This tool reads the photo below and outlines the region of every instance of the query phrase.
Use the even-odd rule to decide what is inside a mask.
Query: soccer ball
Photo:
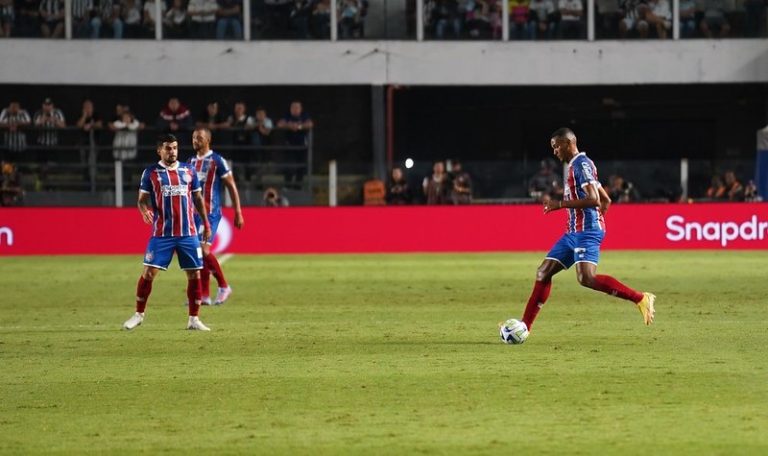
[[[516,319],[509,319],[500,326],[499,332],[502,341],[508,344],[523,344],[529,335],[529,331],[526,324]]]

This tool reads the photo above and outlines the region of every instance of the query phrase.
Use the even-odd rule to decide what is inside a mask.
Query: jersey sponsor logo
[[[696,222],[687,222],[683,216],[677,215],[667,217],[666,224],[667,231],[666,238],[672,242],[689,241],[718,241],[722,247],[726,247],[729,242],[740,240],[748,241],[763,240],[768,238],[768,221],[760,221],[757,215],[753,215],[749,220],[740,223],[732,221],[709,221],[704,223]]]
[[[188,185],[178,184],[180,185],[162,185],[161,190],[163,197],[174,196],[186,196],[188,189]],[[190,176],[184,176],[187,178]]]

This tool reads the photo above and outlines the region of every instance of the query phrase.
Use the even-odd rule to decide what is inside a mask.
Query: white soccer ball
[[[529,335],[529,331],[526,324],[516,319],[509,319],[501,325],[499,331],[502,341],[508,344],[523,344]]]

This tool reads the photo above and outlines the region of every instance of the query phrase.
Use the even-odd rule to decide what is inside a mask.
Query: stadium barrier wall
[[[546,251],[564,231],[567,216],[563,210],[545,216],[538,205],[518,206],[344,207],[244,208],[246,227],[241,231],[232,228],[232,210],[225,210],[225,217],[220,225],[214,247],[217,252],[266,254],[301,253],[455,252]],[[659,249],[666,250],[689,249],[768,249],[768,203],[722,204],[679,204],[613,205],[607,216],[607,231],[604,249]],[[150,235],[150,227],[144,224],[136,208],[0,208],[0,255],[101,254],[142,254]]]

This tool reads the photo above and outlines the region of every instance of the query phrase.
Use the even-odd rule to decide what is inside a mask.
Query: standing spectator
[[[557,25],[557,11],[553,0],[531,0],[529,7],[530,13],[530,20],[529,25],[533,39],[551,39],[555,37]]]
[[[22,37],[36,37],[40,36],[40,0],[20,0],[19,5],[16,11],[16,35]]]
[[[451,199],[454,205],[471,204],[472,196],[472,185],[471,176],[464,170],[460,161],[456,159],[452,162],[451,181]]]
[[[157,128],[163,132],[170,132],[174,133],[191,129],[193,124],[190,111],[186,106],[181,103],[177,97],[171,97],[166,105],[160,112],[157,122]]]
[[[440,161],[436,161],[433,165],[433,174],[424,178],[422,186],[427,205],[438,205],[449,204],[451,201],[449,196],[450,190],[449,176],[445,172],[444,162]]]
[[[218,101],[211,101],[206,105],[206,109],[204,113],[196,123],[196,128],[206,128],[212,132],[223,128],[227,128],[229,125],[228,121],[220,111]]]
[[[255,125],[255,119],[247,114],[245,102],[241,101],[235,102],[233,113],[227,120],[228,125],[232,130],[232,144],[236,146],[246,146],[251,145],[251,131]]]
[[[190,0],[187,9],[187,13],[190,18],[190,34],[193,39],[213,39],[215,34],[216,24],[216,13],[219,7],[215,0]]]
[[[82,164],[86,163],[87,156],[90,150],[92,135],[95,144],[97,138],[95,136],[97,130],[101,129],[103,125],[101,117],[95,112],[93,102],[89,99],[83,100],[81,115],[77,121],[76,126],[81,129],[80,142],[80,161]]]
[[[144,28],[144,36],[147,38],[155,38],[156,20],[156,5],[155,0],[148,0],[144,2],[143,13],[142,23]],[[167,6],[165,1],[160,1],[161,13],[160,11],[161,17],[164,16],[167,10]]]
[[[692,38],[695,36],[697,28],[696,23],[696,6],[694,0],[681,0],[679,4],[680,38]]]
[[[461,37],[462,24],[459,9],[459,5],[457,0],[436,0],[432,11],[434,27],[435,38],[441,40],[446,37],[446,29],[452,32],[453,37],[457,39]]]
[[[537,201],[542,202],[546,199],[558,196],[562,196],[562,190],[559,185],[561,177],[556,174],[555,170],[557,166],[554,162],[545,159],[540,162],[540,167],[536,174],[531,177],[528,190],[529,196]]]
[[[619,34],[620,38],[627,38],[631,31],[636,30],[640,38],[647,38],[648,34],[649,26],[647,19],[650,10],[646,0],[623,0],[622,5],[622,9],[624,16],[619,25]]]
[[[115,132],[113,143],[113,158],[116,160],[130,160],[135,159],[137,155],[138,131],[141,127],[140,123],[129,110],[125,110],[121,115],[121,119],[115,121],[110,124],[110,129]]]
[[[121,5],[121,17],[124,24],[124,36],[127,38],[142,38],[142,10],[140,0],[122,0]]]
[[[607,192],[611,199],[612,203],[638,202],[641,198],[639,192],[632,182],[626,182],[622,176],[618,175],[612,175],[609,179],[609,186]]]
[[[530,17],[530,0],[509,0],[509,28],[510,38],[513,39],[522,40],[533,39],[535,33],[531,28],[529,23]]]
[[[263,146],[271,144],[271,133],[274,127],[273,122],[267,115],[266,109],[260,105],[255,112],[255,131],[253,135],[253,144],[257,146]]]
[[[314,6],[314,2],[311,0],[295,0],[292,5],[289,18],[291,28],[292,28],[297,39],[310,39],[310,20]]]
[[[744,201],[749,202],[758,202],[763,201],[759,194],[757,187],[754,181],[750,180],[744,188]]]
[[[42,0],[39,7],[41,21],[40,25],[43,38],[62,38],[64,35],[64,19],[65,13],[64,2],[61,0]]]
[[[94,27],[94,23],[99,21],[96,10],[95,11],[93,0],[72,0],[72,30],[74,38],[98,38],[98,36],[93,36]]]
[[[112,29],[112,35],[114,39],[122,39],[123,35],[123,22],[121,18],[121,10],[119,0],[99,0],[100,4],[100,20],[92,23],[94,27],[93,36],[96,37],[100,37],[102,32],[101,29],[104,25]]]
[[[353,32],[356,28],[358,24],[360,11],[357,0],[342,0],[342,4],[338,11],[338,21],[339,39],[348,39],[353,37]]]
[[[668,0],[649,0],[650,2],[649,6],[650,10],[647,14],[646,19],[648,23],[651,27],[655,28],[658,38],[663,39],[667,38],[672,26],[672,16],[671,7]]]
[[[59,139],[57,129],[65,128],[66,126],[64,114],[61,110],[55,107],[51,98],[46,98],[43,102],[41,110],[37,111],[33,119],[34,126],[40,130],[37,140],[38,144],[44,146],[57,146]]]
[[[21,183],[20,176],[14,164],[3,160],[0,165],[0,206],[14,206],[19,205],[23,194]]]
[[[395,167],[391,170],[390,179],[388,184],[386,196],[386,203],[389,205],[408,205],[412,203],[413,196],[409,187],[407,180],[401,167]]]
[[[27,148],[26,133],[22,130],[31,124],[31,120],[30,116],[26,110],[22,109],[18,101],[11,101],[8,107],[2,110],[0,114],[0,128],[7,130],[4,134],[4,148],[11,152],[22,152]]]
[[[584,29],[583,22],[583,5],[581,0],[559,0],[558,7],[561,15],[560,26],[560,34],[563,39],[579,39],[583,38],[583,33]]]
[[[744,187],[737,179],[734,172],[729,170],[724,173],[724,178],[726,194],[729,201],[744,201]]]
[[[243,36],[242,25],[242,0],[218,0],[218,9],[216,14],[218,18],[216,28],[216,37],[219,41],[225,39],[228,27],[232,32],[232,39],[238,40],[242,40]]]
[[[15,21],[14,0],[0,0],[0,37],[10,38],[12,33],[13,27]]]
[[[702,35],[707,38],[714,38],[716,33],[720,38],[728,37],[731,27],[726,14],[726,9],[725,0],[701,0],[700,4],[703,10],[703,16],[699,25],[700,30]]]
[[[187,22],[187,12],[184,0],[173,0],[172,7],[165,13],[163,22],[165,35],[170,39],[183,39],[188,37]]]
[[[321,0],[315,4],[315,8],[312,13],[311,24],[311,28],[314,38],[319,39],[328,39],[330,36],[330,17],[331,13],[330,0]]]
[[[314,128],[314,123],[308,114],[304,112],[302,103],[296,99],[290,105],[289,111],[278,123],[278,128],[287,130],[285,137],[287,146],[301,146],[305,148],[308,146],[308,132]],[[299,165],[286,168],[284,174],[286,185],[290,185],[294,179],[297,186],[302,182],[305,167]],[[288,162],[293,162],[297,161],[293,151],[289,151],[286,158]],[[299,151],[301,157],[298,161],[303,162],[306,155],[306,148]]]

